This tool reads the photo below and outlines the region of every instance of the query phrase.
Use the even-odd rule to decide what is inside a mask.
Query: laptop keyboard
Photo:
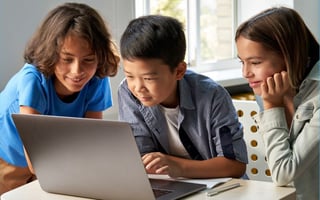
[[[171,186],[172,182],[167,180],[153,179],[149,179],[150,182],[152,187],[153,192],[155,196],[155,197],[159,197],[166,194],[173,192],[174,191],[170,189],[170,184]]]
[[[154,194],[156,198],[172,192],[171,190],[161,189],[156,188],[152,188]]]

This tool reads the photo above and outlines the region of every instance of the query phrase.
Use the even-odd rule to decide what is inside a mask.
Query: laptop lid
[[[34,169],[42,189],[48,192],[100,199],[155,199],[155,196],[146,173],[133,135],[129,124],[125,122],[94,119],[64,117],[41,115],[12,114],[14,121]],[[206,185],[185,183],[176,181],[170,181],[169,184],[162,182],[157,188],[167,193],[156,199],[176,199],[203,189],[207,186]],[[161,189],[166,186],[167,188]]]

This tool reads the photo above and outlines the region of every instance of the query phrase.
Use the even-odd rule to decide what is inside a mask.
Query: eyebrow
[[[245,60],[258,59],[262,59],[262,57],[257,56],[253,56],[242,59],[238,54],[237,57],[238,58],[241,60]]]
[[[76,56],[74,55],[73,54],[63,50],[59,53],[70,56]],[[90,53],[82,57],[94,56],[96,55],[92,52],[93,53]]]
[[[153,72],[146,72],[148,73],[139,74],[144,76],[147,75],[156,75],[159,73]],[[125,73],[132,74],[129,72],[124,70]]]

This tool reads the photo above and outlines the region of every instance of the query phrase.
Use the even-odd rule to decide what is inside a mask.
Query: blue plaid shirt
[[[244,163],[248,163],[246,145],[243,136],[243,128],[239,121],[230,96],[226,90],[211,79],[205,76],[187,70],[186,74],[178,83],[180,99],[178,122],[178,128],[184,130],[203,159],[209,159],[214,157],[221,156],[237,160]],[[169,150],[169,146],[167,136],[167,127],[166,120],[158,105],[150,107],[143,106],[133,95],[129,90],[125,78],[121,83],[118,90],[119,110],[119,116],[120,120],[130,122],[137,144],[141,154],[160,151],[168,154]]]

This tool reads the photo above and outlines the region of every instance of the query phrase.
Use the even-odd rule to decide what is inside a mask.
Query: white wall
[[[318,0],[294,0],[294,7],[301,15],[305,22],[312,32],[316,38],[319,43],[320,39],[320,1]]]
[[[288,7],[293,8],[293,0],[248,0],[239,0],[238,3],[238,9],[239,7],[238,16],[238,22],[239,24],[252,16],[265,9],[274,6],[284,6]]]
[[[0,92],[5,86],[5,85],[12,75],[18,71],[23,65],[23,53],[26,43],[49,10],[66,1],[60,0],[52,0],[48,1],[38,0],[30,0],[26,1],[14,0],[1,0],[0,7],[0,53]],[[79,0],[76,2],[84,2],[98,10],[98,11],[104,18],[108,24],[115,39],[118,44],[122,33],[130,20],[134,17],[134,0]],[[105,118],[117,119],[117,87],[124,76],[121,69],[116,77],[110,78],[113,89],[113,99],[115,106],[105,112]]]
[[[265,9],[269,7],[276,6],[284,6],[288,7],[293,8],[298,11],[301,16],[304,20],[308,27],[312,32],[315,36],[319,43],[320,33],[320,25],[319,21],[320,17],[320,0],[257,0],[236,0],[240,9],[239,8],[238,15],[238,24],[239,24],[247,19],[252,16]]]

